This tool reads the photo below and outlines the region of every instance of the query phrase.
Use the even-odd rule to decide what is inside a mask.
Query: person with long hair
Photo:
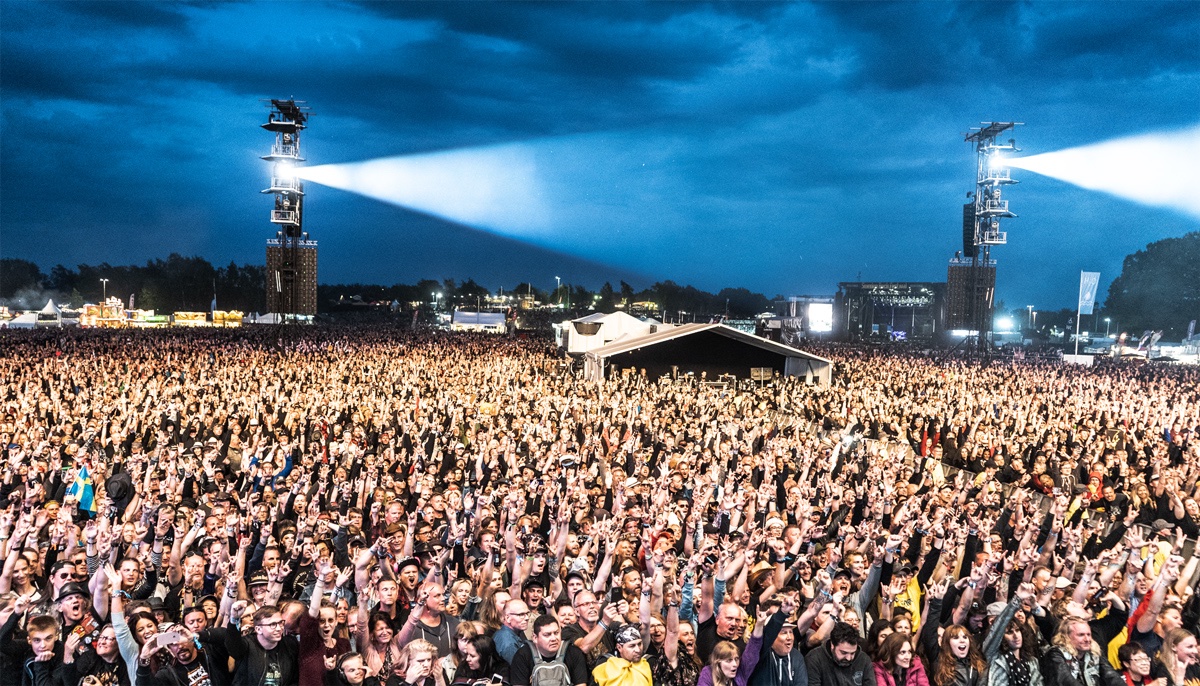
[[[483,686],[487,684],[509,684],[509,667],[497,653],[491,637],[485,634],[476,633],[468,639],[455,641],[462,644],[461,649],[456,644],[456,649],[461,653],[461,659],[452,679],[446,683],[462,686]]]
[[[478,620],[482,622],[490,634],[498,631],[502,625],[502,619],[505,606],[511,597],[507,591],[489,586],[483,590],[478,608]]]
[[[463,621],[456,628],[452,640],[451,652],[439,662],[443,673],[445,682],[450,683],[454,682],[457,669],[462,665],[465,658],[464,651],[474,637],[484,632],[481,623],[472,621]]]
[[[1088,686],[1097,686],[1121,683],[1122,679],[1111,666],[1092,636],[1091,628],[1087,620],[1077,617],[1067,617],[1061,621],[1042,662],[1042,675],[1047,683],[1053,686],[1074,686],[1079,683]]]
[[[1165,679],[1166,686],[1195,686],[1200,683],[1200,646],[1196,636],[1186,629],[1178,628],[1168,632],[1159,651],[1157,659],[1151,671],[1151,679]]]
[[[442,676],[441,670],[436,667],[437,655],[437,647],[431,643],[422,639],[415,639],[404,646],[398,659],[393,667],[392,674],[396,679],[389,679],[388,683],[398,686],[446,686]]]
[[[884,619],[880,619],[873,622],[868,630],[865,645],[865,649],[874,662],[879,660],[879,651],[887,638],[895,632],[893,625],[891,620]]]
[[[892,632],[885,637],[876,653],[876,658],[873,664],[877,686],[929,686],[929,680],[923,664],[916,654],[916,641],[910,634]]]
[[[1010,621],[1004,629],[1003,639],[996,657],[990,663],[987,686],[1041,686],[1044,682],[1037,659],[1033,641],[1028,635],[1024,624]]]
[[[955,624],[945,629],[934,664],[932,686],[980,686],[985,678],[986,666],[973,637],[965,626]]]
[[[737,646],[729,641],[720,641],[714,646],[709,663],[701,671],[697,686],[746,686],[760,658],[764,628],[768,619],[767,607],[759,607],[753,632],[743,651],[739,654]]]
[[[357,644],[367,666],[369,675],[379,677],[380,681],[385,681],[390,677],[392,669],[399,657],[400,652],[399,647],[395,642],[395,633],[389,618],[383,613],[368,613],[366,603],[360,603],[359,610],[358,634]]]

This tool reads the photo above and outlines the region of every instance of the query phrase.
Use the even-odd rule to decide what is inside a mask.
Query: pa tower
[[[996,141],[999,136],[1015,128],[1021,122],[983,122],[981,126],[965,135],[965,141],[974,144],[976,156],[976,174],[974,190],[967,195],[972,200],[963,206],[963,251],[950,261],[948,272],[948,299],[947,325],[949,329],[964,329],[970,332],[966,340],[980,352],[990,350],[996,276],[996,263],[991,257],[991,246],[1007,244],[1007,232],[1001,229],[1001,219],[1015,217],[1006,200],[1002,199],[1002,189],[1017,182],[1011,178],[1004,156],[1017,150],[1014,139],[1004,143]]]
[[[266,305],[268,312],[277,314],[280,321],[295,321],[315,315],[317,308],[317,244],[303,228],[304,186],[296,175],[296,167],[305,161],[301,154],[300,138],[308,118],[308,108],[301,100],[269,100],[270,116],[262,128],[274,133],[275,138],[270,153],[261,158],[272,164],[270,187],[261,192],[274,195],[274,205],[269,220],[277,227],[275,236],[267,241],[266,262]]]

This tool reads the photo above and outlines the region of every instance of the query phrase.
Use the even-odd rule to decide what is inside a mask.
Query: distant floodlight
[[[1065,181],[1083,188],[1107,193],[1143,204],[1171,208],[1200,219],[1200,162],[1200,125],[1183,131],[1149,134],[1124,138],[1027,157],[1006,159],[1007,166],[1026,170]]]
[[[1013,326],[1013,322],[1011,318],[1004,317],[997,320],[997,328],[1002,332],[1011,332]]]

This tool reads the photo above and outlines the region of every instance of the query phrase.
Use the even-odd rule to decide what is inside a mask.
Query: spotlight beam
[[[1200,125],[1183,131],[1149,134],[1123,138],[1031,156],[1005,159],[1006,165],[1064,181],[1083,188],[1106,193],[1146,205],[1169,208],[1200,219],[1200,143]]]

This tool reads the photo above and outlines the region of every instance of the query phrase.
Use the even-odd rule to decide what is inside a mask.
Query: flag
[[[1081,272],[1081,276],[1079,292],[1079,304],[1078,309],[1081,314],[1092,315],[1098,288],[1099,272]]]
[[[81,466],[72,484],[67,490],[66,495],[76,498],[78,502],[79,509],[95,514],[96,510],[93,485],[90,473],[86,466]]]

